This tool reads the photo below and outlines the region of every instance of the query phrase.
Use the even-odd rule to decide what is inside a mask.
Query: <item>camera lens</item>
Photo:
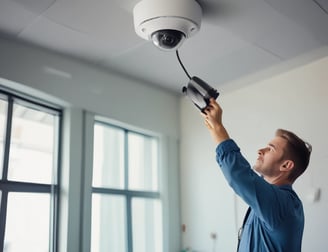
[[[181,45],[185,38],[185,36],[182,32],[175,30],[161,30],[154,32],[152,35],[152,39],[155,45],[160,48],[164,50],[171,50],[176,49]]]

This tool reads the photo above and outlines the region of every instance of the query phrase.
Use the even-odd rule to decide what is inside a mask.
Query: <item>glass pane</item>
[[[128,135],[128,151],[129,173],[129,189],[136,190],[147,190],[154,191],[158,190],[158,141],[154,138],[148,137],[130,132]]]
[[[93,176],[93,187],[107,187],[120,189],[124,189],[124,130],[119,129],[101,124],[95,124],[94,131],[94,153]]]
[[[2,178],[3,164],[3,156],[5,139],[7,114],[7,101],[2,100],[2,97],[0,97],[0,179]]]
[[[49,184],[52,182],[53,168],[56,160],[54,160],[55,155],[54,154],[57,148],[56,145],[56,136],[58,121],[58,117],[51,114],[26,107],[18,104],[14,104],[11,140],[11,146],[9,160],[8,179],[18,181],[41,183],[45,183]]]
[[[132,214],[133,224],[132,222],[133,230],[133,252],[162,252],[163,250],[162,218],[161,201],[154,199],[146,199],[136,198],[132,200]]]
[[[126,204],[125,198],[121,196],[113,196],[109,195],[93,194],[92,199],[92,219],[91,242],[91,252],[125,252],[127,248],[126,247],[126,220],[125,218],[126,214],[125,210]]]
[[[28,251],[39,252],[44,252],[49,251],[50,211],[50,194],[22,193],[9,193],[8,198],[7,218],[5,234],[4,247],[4,252],[24,252]]]

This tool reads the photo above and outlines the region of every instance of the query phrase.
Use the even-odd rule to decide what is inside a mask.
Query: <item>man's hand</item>
[[[223,113],[222,109],[218,103],[216,102],[214,98],[211,98],[209,104],[205,109],[202,114],[202,115],[205,120],[205,124],[209,130],[212,136],[214,141],[218,144],[219,144],[225,140],[229,139],[229,136],[227,132],[222,123],[222,113]]]

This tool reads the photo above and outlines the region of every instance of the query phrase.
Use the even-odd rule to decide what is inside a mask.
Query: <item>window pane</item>
[[[26,107],[18,104],[14,104],[11,139],[11,146],[9,160],[8,179],[18,181],[41,183],[45,183],[49,184],[53,182],[52,179],[54,163],[54,153],[56,149],[55,135],[57,127],[58,119],[57,117],[51,114]]]
[[[0,179],[2,178],[3,164],[3,156],[5,139],[7,114],[7,102],[3,100],[2,101],[2,97],[0,97],[0,163]]]
[[[116,128],[101,124],[95,124],[94,133],[94,153],[93,176],[93,186],[98,187],[107,187],[120,189],[124,189],[124,131]]]
[[[132,202],[133,234],[133,252],[162,252],[163,250],[162,217],[161,204],[160,200],[135,198]]]
[[[28,251],[39,252],[44,252],[49,251],[49,241],[50,219],[50,194],[22,193],[9,193],[8,198],[7,218],[5,234],[4,247],[4,252],[24,252]]]
[[[125,218],[126,214],[125,207],[126,209],[125,198],[121,196],[116,196],[97,194],[93,194],[92,199],[92,211],[91,252],[126,252],[126,223]]]
[[[130,132],[128,135],[128,150],[129,172],[129,189],[136,190],[147,190],[154,191],[158,190],[158,144],[155,138],[148,137]]]

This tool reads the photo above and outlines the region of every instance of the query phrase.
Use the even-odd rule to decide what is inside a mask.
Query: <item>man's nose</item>
[[[263,155],[265,152],[267,148],[262,148],[258,150],[258,155]]]

